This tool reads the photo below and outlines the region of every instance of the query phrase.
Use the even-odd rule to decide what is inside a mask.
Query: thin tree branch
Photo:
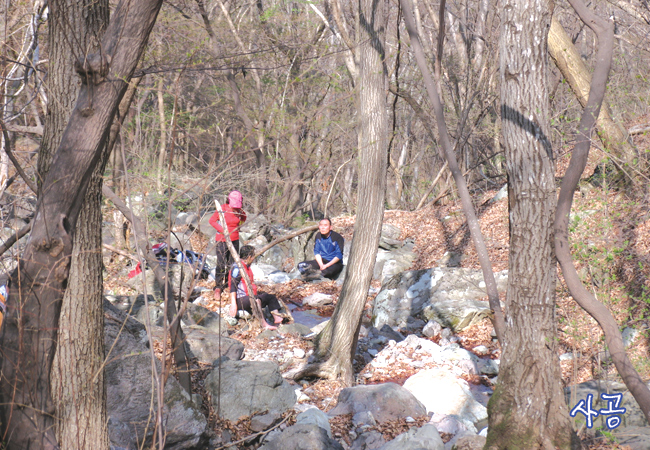
[[[33,183],[26,174],[17,160],[11,149],[11,141],[8,134],[4,121],[0,120],[0,128],[1,126],[5,144],[5,151],[8,156],[14,165],[15,168],[32,192],[36,194],[37,190],[36,186]]]
[[[404,12],[404,18],[416,59],[418,65],[423,76],[427,92],[435,113],[439,135],[439,141],[456,184],[475,248],[479,259],[488,295],[490,307],[494,315],[492,321],[499,341],[503,343],[502,334],[505,326],[503,314],[501,309],[498,291],[492,267],[467,185],[466,181],[458,165],[450,140],[444,117],[443,109],[433,76],[431,75],[414,21],[411,5],[411,0],[400,0],[400,4]]]
[[[142,257],[153,271],[159,284],[166,287],[167,293],[174,293],[173,289],[158,260],[154,254],[148,241],[144,225],[140,219],[133,212],[110,188],[105,185],[102,188],[102,194],[112,202],[116,207],[134,227],[136,237],[139,242],[138,247]],[[171,329],[171,337],[175,360],[178,366],[178,373],[180,383],[187,392],[191,394],[191,379],[189,373],[189,367],[184,345],[185,338],[179,321],[174,319],[178,316],[174,300],[169,300],[169,296],[165,296],[165,300],[168,310],[167,318]]]
[[[19,230],[14,234],[7,239],[0,247],[0,257],[13,246],[13,245],[30,231],[32,227],[32,223],[26,225]]]
[[[297,230],[291,233],[281,237],[275,240],[263,247],[255,253],[255,259],[267,251],[271,248],[280,243],[291,239],[295,237],[308,232],[317,230],[319,225],[312,225],[307,227]]]

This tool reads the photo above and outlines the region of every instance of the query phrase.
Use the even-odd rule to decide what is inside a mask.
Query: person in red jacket
[[[232,317],[236,317],[237,311],[244,310],[252,314],[252,299],[256,300],[261,310],[267,306],[274,320],[274,325],[270,325],[264,320],[263,326],[267,329],[273,330],[277,329],[277,325],[282,323],[283,319],[279,312],[281,306],[276,296],[268,293],[260,292],[254,282],[253,272],[250,268],[250,265],[254,259],[255,248],[248,245],[241,247],[240,256],[240,261],[249,278],[253,292],[251,296],[246,285],[240,266],[236,263],[233,264],[228,276],[228,282],[230,293],[231,303],[229,312]]]
[[[217,266],[215,270],[215,299],[219,300],[222,291],[226,286],[226,282],[228,275],[228,268],[232,261],[232,257],[227,246],[226,239],[224,235],[224,228],[222,224],[219,211],[215,211],[208,222],[218,231],[215,237],[216,245]],[[221,205],[230,238],[236,250],[239,251],[239,229],[245,222],[247,217],[243,207],[243,197],[240,191],[231,191],[225,203]]]

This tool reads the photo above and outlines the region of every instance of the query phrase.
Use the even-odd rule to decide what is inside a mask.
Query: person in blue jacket
[[[343,269],[343,261],[344,239],[340,234],[332,230],[330,219],[324,218],[319,223],[319,233],[316,234],[314,252],[316,260],[304,261],[298,264],[298,269],[304,276],[317,274],[318,270],[323,277],[331,279],[335,279]]]

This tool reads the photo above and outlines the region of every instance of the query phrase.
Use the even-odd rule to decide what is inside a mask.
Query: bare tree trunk
[[[107,448],[109,443],[108,435],[103,371],[104,349],[102,258],[101,260],[101,214],[100,203],[103,166],[107,158],[105,150],[99,165],[92,175],[73,241],[73,248],[68,285],[64,295],[59,326],[59,340],[51,374],[51,387],[57,413],[56,431],[57,439],[63,448],[96,449]],[[63,1],[52,4],[49,17],[50,67],[48,79],[48,112],[44,129],[44,141],[39,153],[39,180],[43,180],[50,166],[54,152],[60,142],[67,121],[74,106],[81,84],[73,72],[74,62],[97,50],[100,38],[109,20],[108,0],[96,1],[90,0],[82,2]]]
[[[359,198],[352,245],[345,280],[332,318],[317,340],[316,354],[326,361],[308,367],[298,376],[316,375],[331,378],[340,378],[345,385],[352,385],[354,381],[353,360],[356,350],[359,329],[376,257],[383,219],[386,184],[387,138],[388,117],[385,99],[387,80],[384,62],[385,54],[385,31],[388,8],[387,1],[359,0],[358,40],[359,44],[359,79],[360,155]]]
[[[555,304],[556,269],[552,243],[552,224],[555,205],[555,185],[552,147],[548,137],[549,123],[549,108],[547,80],[547,50],[546,39],[551,18],[551,5],[545,0],[504,0],[501,10],[502,22],[500,43],[501,71],[501,111],[509,191],[510,229],[509,271],[506,304],[506,317],[499,381],[488,406],[489,430],[485,449],[568,449],[579,445],[571,424],[564,397],[557,355]]]
[[[0,345],[3,349],[1,366],[0,395],[3,434],[10,449],[38,448],[45,449],[59,448],[54,433],[54,410],[49,383],[50,372],[56,346],[62,298],[68,283],[73,240],[84,198],[88,191],[91,175],[98,163],[116,111],[145,46],[161,5],[162,0],[123,0],[117,6],[102,42],[101,53],[89,55],[75,64],[83,82],[79,97],[48,172],[42,184],[31,234],[17,268],[11,275],[11,283]]]

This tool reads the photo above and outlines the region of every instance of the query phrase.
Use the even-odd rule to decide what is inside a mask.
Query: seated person
[[[315,260],[308,261],[304,261],[298,264],[298,269],[303,276],[311,275],[320,271],[321,276],[331,279],[336,278],[343,268],[343,261],[344,239],[339,233],[332,231],[330,219],[324,218],[319,223],[319,233],[316,234],[314,250]]]
[[[251,282],[253,293],[253,297],[257,302],[261,309],[268,307],[274,319],[276,325],[281,323],[283,319],[279,314],[280,304],[276,296],[266,293],[258,293],[257,287],[254,283],[253,273],[250,266],[254,258],[255,248],[246,244],[239,250],[241,262]],[[252,314],[251,297],[249,293],[241,271],[236,261],[232,266],[228,276],[228,283],[230,291],[231,304],[229,312],[232,317],[236,317],[237,311],[244,310]],[[264,321],[264,328],[273,330],[278,328],[269,324]]]

